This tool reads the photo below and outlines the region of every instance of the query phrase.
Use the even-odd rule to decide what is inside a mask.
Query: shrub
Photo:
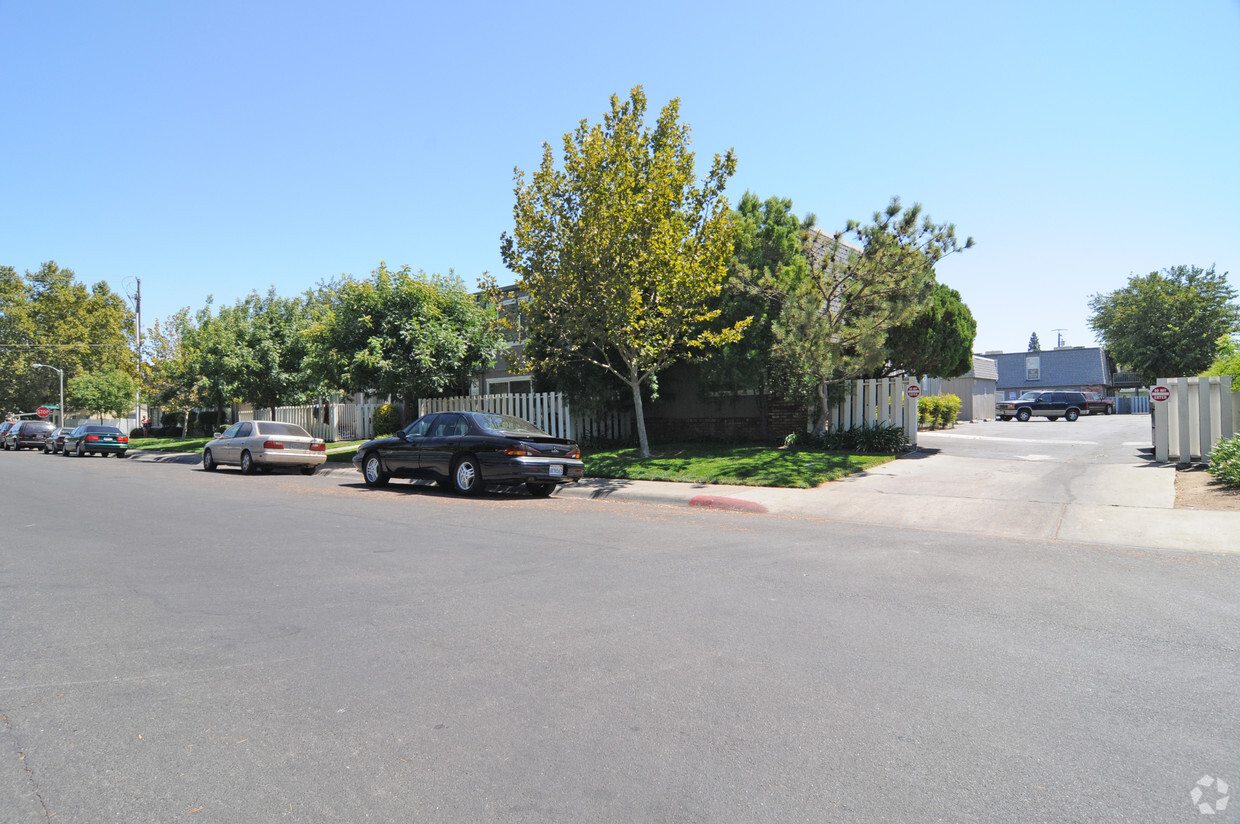
[[[792,433],[785,438],[784,445],[788,448],[813,449],[829,451],[876,454],[895,454],[908,447],[908,440],[902,428],[888,424],[863,425],[844,430],[838,429],[816,433]]]
[[[393,435],[400,427],[401,423],[400,412],[394,404],[384,404],[375,411],[373,418],[373,426],[375,435],[380,437]]]
[[[923,396],[918,403],[918,421],[921,426],[933,428],[945,428],[952,425],[956,419],[962,404],[961,398],[953,394],[934,396]]]
[[[140,428],[135,428],[130,431],[128,437],[132,440],[137,438],[141,438],[146,437],[146,433],[144,429]]]
[[[939,406],[937,417],[937,423],[940,427],[945,428],[952,425],[956,420],[962,404],[961,398],[953,394],[946,394],[948,395],[938,396]]]
[[[1212,450],[1207,471],[1217,479],[1231,486],[1240,487],[1240,434],[1220,441]]]
[[[205,410],[197,413],[197,423],[200,431],[204,433],[209,433],[214,432],[219,418],[219,413],[215,410]]]

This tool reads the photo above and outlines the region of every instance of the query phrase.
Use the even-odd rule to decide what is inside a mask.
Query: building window
[[[530,394],[532,390],[532,381],[530,375],[517,377],[487,380],[487,394]]]
[[[1040,357],[1031,355],[1026,357],[1026,381],[1040,381]]]

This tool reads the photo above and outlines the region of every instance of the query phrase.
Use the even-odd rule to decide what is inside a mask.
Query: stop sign
[[[915,384],[911,384],[906,391],[909,398],[915,399],[919,397],[921,392],[919,385]]]
[[[45,406],[41,406],[36,410],[36,414],[41,418],[47,418],[50,414],[50,410]]]
[[[1151,393],[1152,400],[1159,402],[1163,402],[1168,400],[1170,396],[1170,391],[1169,387],[1163,385],[1159,385],[1152,388]]]

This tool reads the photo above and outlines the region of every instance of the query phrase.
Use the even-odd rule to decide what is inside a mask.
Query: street
[[[39,822],[791,822],[1198,821],[1201,814],[1189,794],[1204,776],[1223,778],[1240,794],[1240,557],[1008,536],[557,497],[545,500],[495,494],[468,501],[429,487],[366,488],[356,473],[260,476],[106,458],[66,459],[24,452],[0,454],[0,824]],[[1083,422],[1057,424],[1056,437],[1081,436]],[[1239,800],[1208,820],[1240,821]],[[1211,783],[1205,803],[1226,797]]]

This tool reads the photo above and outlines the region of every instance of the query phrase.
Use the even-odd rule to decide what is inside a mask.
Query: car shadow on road
[[[462,500],[469,498],[480,500],[510,500],[515,497],[530,500],[545,500],[529,493],[522,485],[492,485],[471,496],[462,496],[431,481],[421,479],[409,481],[398,479],[383,487],[372,487],[361,481],[342,484],[343,488],[360,490],[372,494],[383,494],[416,495],[448,499]]]

